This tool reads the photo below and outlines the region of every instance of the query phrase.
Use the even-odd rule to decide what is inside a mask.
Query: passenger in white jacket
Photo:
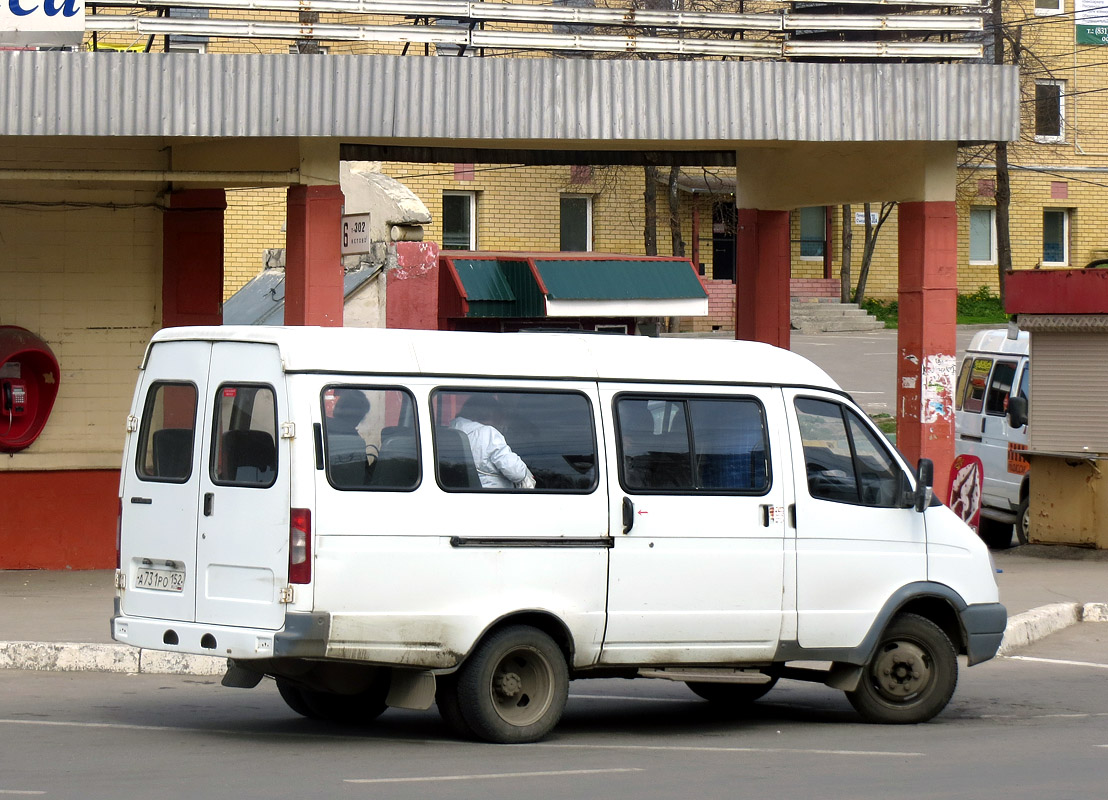
[[[535,487],[536,481],[526,464],[510,447],[501,433],[494,425],[500,424],[501,412],[498,400],[492,394],[474,394],[466,401],[460,412],[451,423],[452,427],[465,433],[468,438],[482,488],[517,488],[530,489]]]

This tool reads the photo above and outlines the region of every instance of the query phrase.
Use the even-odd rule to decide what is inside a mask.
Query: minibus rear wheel
[[[568,668],[562,651],[549,635],[531,626],[513,625],[495,632],[479,644],[457,673],[456,694],[461,716],[477,738],[496,743],[524,743],[540,740],[557,724],[563,712],[568,695]]]
[[[928,721],[944,708],[953,694],[957,681],[957,661],[954,649],[947,635],[929,619],[905,612],[895,617],[882,634],[856,690],[846,693],[851,704],[869,722],[892,724],[914,724]]]
[[[311,719],[357,724],[369,723],[380,716],[388,707],[385,701],[389,688],[388,681],[376,683],[366,690],[357,694],[342,694],[310,689],[290,682],[282,678],[276,678],[279,693],[286,703],[294,712]]]

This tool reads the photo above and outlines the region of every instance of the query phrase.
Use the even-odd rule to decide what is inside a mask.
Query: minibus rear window
[[[265,488],[273,485],[276,480],[278,465],[277,448],[277,409],[274,391],[272,386],[240,383],[219,385],[216,393],[212,445],[211,473],[213,482],[218,485]]]
[[[341,490],[386,491],[411,491],[420,485],[419,442],[412,395],[402,388],[359,385],[328,385],[321,394],[326,473],[330,485]]]
[[[151,386],[143,412],[137,456],[136,471],[141,480],[177,483],[186,483],[192,475],[197,397],[197,388],[191,383],[156,382]]]

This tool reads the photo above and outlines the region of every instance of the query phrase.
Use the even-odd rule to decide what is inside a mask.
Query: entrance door
[[[280,601],[280,591],[287,584],[290,511],[290,470],[288,440],[280,437],[280,422],[289,418],[278,347],[253,343],[218,342],[213,345],[204,410],[204,438],[195,518],[200,521],[196,547],[197,573],[196,620],[203,623],[276,629],[284,623],[284,608]]]
[[[204,378],[208,373],[212,344],[198,341],[159,342],[151,349],[131,413],[139,428],[129,436],[123,471],[120,566],[128,588],[122,593],[122,611],[127,615],[186,621],[194,620],[197,579],[196,560],[196,506],[199,494],[201,437],[196,434],[203,426],[201,407]]]
[[[780,390],[761,389],[709,392],[698,386],[656,394],[633,384],[607,386],[602,397],[606,408],[614,412],[615,430],[609,425],[610,479],[613,514],[607,626],[601,660],[606,664],[663,663],[731,663],[773,656],[781,633],[786,529],[784,510],[791,494],[790,475],[783,467],[785,431]]]

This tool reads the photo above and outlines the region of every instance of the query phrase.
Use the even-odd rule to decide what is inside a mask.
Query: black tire
[[[846,693],[850,702],[866,721],[887,724],[912,724],[926,722],[943,710],[953,694],[957,683],[958,668],[955,651],[948,637],[937,625],[918,615],[905,613],[896,617],[882,634],[876,649],[855,691]]]
[[[474,733],[463,717],[460,708],[457,690],[457,675],[446,675],[437,677],[435,701],[440,715],[450,731],[459,738],[466,739],[474,739]]]
[[[731,683],[686,682],[687,687],[697,695],[715,705],[725,708],[733,708],[740,709],[756,701],[773,689],[777,682],[777,677],[771,677],[768,682],[759,684]]]
[[[499,630],[480,643],[457,673],[456,695],[461,717],[475,737],[491,742],[510,744],[534,742],[548,734],[561,718],[568,695],[568,670],[563,652],[547,634],[528,626],[516,625]]]
[[[389,691],[388,679],[375,682],[370,688],[358,694],[345,694],[309,689],[278,678],[277,682],[278,690],[288,706],[297,713],[311,719],[354,724],[364,724],[373,721],[387,709],[386,699]]]
[[[1003,523],[996,520],[980,517],[979,536],[991,550],[1001,550],[1008,549],[1012,546],[1013,530],[1013,525],[1009,523]]]
[[[1020,503],[1017,512],[1017,520],[1015,526],[1016,537],[1020,545],[1025,545],[1029,543],[1029,528],[1030,524],[1029,505],[1029,497],[1025,497]]]

